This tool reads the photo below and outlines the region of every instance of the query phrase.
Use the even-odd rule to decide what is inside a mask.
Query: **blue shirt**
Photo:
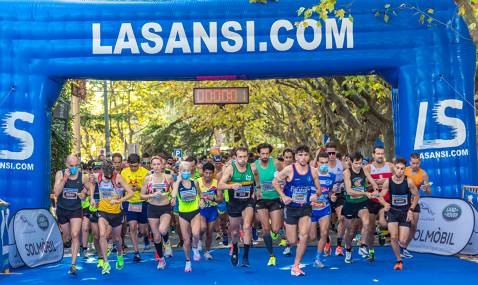
[[[297,171],[293,163],[293,179],[289,182],[287,181],[284,187],[284,194],[289,197],[292,198],[292,202],[289,203],[288,206],[297,208],[310,205],[310,196],[316,191],[310,166],[308,164],[308,172],[304,175],[300,175]]]
[[[313,211],[316,211],[324,209],[328,207],[330,207],[329,194],[332,190],[334,184],[336,180],[336,175],[330,172],[324,175],[322,175],[319,171],[319,180],[321,188],[321,194],[322,195],[318,196],[317,202],[326,204],[322,207],[313,207]]]

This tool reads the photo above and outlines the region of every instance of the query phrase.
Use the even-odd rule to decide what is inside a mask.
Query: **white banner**
[[[21,210],[17,212],[13,220],[14,224],[14,231],[15,241],[21,258],[27,267],[36,267],[41,265],[53,263],[61,261],[63,257],[63,243],[60,231],[56,222],[50,212],[44,209],[29,209],[27,210]]]
[[[474,230],[471,238],[464,250],[461,251],[460,254],[474,255],[478,255],[478,212],[475,207],[471,205],[473,210],[475,223],[474,226]]]
[[[9,262],[12,268],[17,268],[21,267],[25,265],[20,256],[15,243],[15,240],[13,228],[13,219],[12,219],[9,225],[8,231],[9,241]]]
[[[420,217],[417,231],[412,241],[408,247],[409,250],[422,253],[432,253],[442,255],[453,255],[457,254],[464,249],[470,240],[474,227],[475,219],[472,207],[467,203],[460,199],[424,197],[422,197],[419,202],[421,209]]]

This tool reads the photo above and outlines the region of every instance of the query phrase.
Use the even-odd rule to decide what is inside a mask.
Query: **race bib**
[[[206,207],[210,207],[211,205],[211,201],[214,200],[215,195],[215,191],[214,190],[210,190],[202,193],[204,197],[206,197],[208,200],[205,201],[205,205]]]
[[[335,185],[335,192],[336,194],[340,194],[344,192],[345,188],[345,186],[343,182],[340,183],[336,184]]]
[[[395,206],[406,206],[408,203],[408,195],[392,195],[391,199],[392,201],[392,205]]]
[[[64,199],[77,199],[78,195],[78,189],[72,188],[65,188],[63,189],[63,193],[62,195]]]
[[[195,188],[192,189],[181,191],[181,198],[183,202],[191,202],[195,200],[197,196],[197,192]]]
[[[100,198],[101,200],[108,199],[112,199],[116,198],[116,194],[113,188],[101,188],[101,187],[99,188]]]
[[[135,203],[131,203],[131,201],[128,205],[128,211],[131,212],[135,212],[139,213],[142,212],[142,202]]]
[[[318,197],[317,202],[321,204],[320,206],[312,206],[313,210],[321,210],[325,208],[329,205],[327,194],[322,194],[322,195]]]
[[[242,186],[238,189],[234,190],[234,198],[237,199],[246,199],[250,198],[251,190],[251,185],[246,185],[248,186]]]
[[[265,181],[261,183],[261,188],[262,192],[274,192],[276,191],[272,183],[272,181]]]
[[[167,195],[170,193],[167,190],[167,185],[162,183],[152,184],[152,193],[160,193],[160,195],[165,196],[163,195]],[[160,196],[155,196],[154,199],[159,199],[162,197]]]
[[[309,190],[309,187],[293,187],[292,190],[292,201],[293,203],[302,204],[306,204]]]

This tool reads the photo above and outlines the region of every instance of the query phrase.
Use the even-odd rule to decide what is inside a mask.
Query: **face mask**
[[[69,167],[69,168],[71,175],[76,175],[78,171],[78,167]]]
[[[319,167],[320,172],[327,172],[329,168],[330,167],[326,164],[321,164]]]
[[[182,179],[187,180],[191,177],[191,173],[189,172],[181,172],[181,175]]]

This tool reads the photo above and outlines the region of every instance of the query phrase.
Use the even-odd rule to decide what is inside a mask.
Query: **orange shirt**
[[[426,175],[425,171],[420,168],[416,174],[412,175],[412,169],[411,167],[407,167],[405,170],[405,175],[410,178],[411,178],[414,183],[419,190],[421,186],[425,179]]]

